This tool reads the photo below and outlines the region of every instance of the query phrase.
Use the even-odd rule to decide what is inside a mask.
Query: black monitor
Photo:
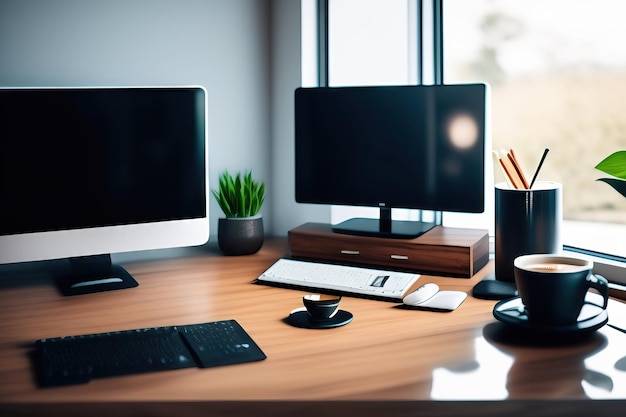
[[[136,286],[136,282],[123,268],[111,264],[110,253],[199,245],[209,239],[207,177],[206,93],[202,87],[142,87],[82,88],[0,88],[0,264],[69,259],[68,268],[55,269],[54,274],[64,294],[75,294]]]
[[[399,208],[476,213],[484,212],[486,84],[467,84],[463,85],[424,85],[298,88],[295,92],[295,193],[297,203],[379,207],[380,219],[351,219],[333,226],[335,232],[388,237],[413,238],[432,228],[434,223],[391,220],[391,209]]]

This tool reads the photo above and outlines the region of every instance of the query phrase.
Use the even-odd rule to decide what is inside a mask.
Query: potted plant
[[[602,178],[598,180],[608,184],[623,196],[626,197],[626,151],[622,150],[613,153],[596,165],[595,168],[609,175],[613,176],[613,178]]]
[[[246,255],[256,253],[262,246],[264,239],[263,220],[259,212],[263,204],[265,187],[264,183],[254,180],[251,172],[237,173],[234,177],[225,171],[219,176],[219,188],[210,190],[226,217],[218,219],[218,244],[223,253],[227,255]]]

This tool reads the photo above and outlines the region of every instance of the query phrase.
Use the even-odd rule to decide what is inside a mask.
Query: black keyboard
[[[51,386],[84,383],[96,378],[138,373],[196,367],[204,368],[262,360],[267,357],[241,326],[234,320],[221,321],[190,325],[149,328],[65,337],[42,339],[35,342],[35,358],[41,386]]]

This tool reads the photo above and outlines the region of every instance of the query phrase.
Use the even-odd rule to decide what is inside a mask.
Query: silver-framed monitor
[[[207,96],[205,89],[198,86],[169,86],[165,87],[104,87],[0,88],[0,264],[18,263],[70,258],[70,267],[56,277],[65,295],[137,286],[136,282],[123,268],[111,264],[110,253],[200,245],[209,239],[208,203]]]

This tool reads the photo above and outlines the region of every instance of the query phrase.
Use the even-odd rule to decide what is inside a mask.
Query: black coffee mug
[[[590,260],[555,254],[533,254],[517,257],[514,262],[516,285],[530,323],[545,326],[566,326],[576,324],[580,313],[585,303],[592,304],[603,309],[607,308],[609,293],[608,282],[604,277],[592,273],[593,264]],[[603,305],[597,305],[586,300],[587,292],[591,289],[595,289],[603,296]]]

